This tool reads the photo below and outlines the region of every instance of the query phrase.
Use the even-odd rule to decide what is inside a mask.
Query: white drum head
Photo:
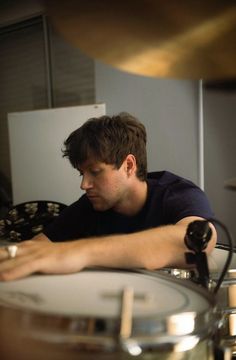
[[[112,318],[119,318],[122,292],[126,287],[134,288],[134,303],[133,314],[134,318],[138,318],[158,316],[160,318],[183,312],[192,312],[201,313],[206,311],[210,308],[209,300],[191,288],[185,286],[181,286],[175,282],[170,282],[163,278],[132,272],[90,271],[84,271],[80,273],[67,275],[37,275],[11,282],[0,283],[0,304],[2,305],[45,314],[54,315]]]

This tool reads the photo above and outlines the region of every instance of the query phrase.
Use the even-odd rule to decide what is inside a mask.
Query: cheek
[[[107,189],[108,187],[110,191],[113,192],[114,196],[115,194],[119,195],[123,193],[123,192],[126,188],[126,184],[125,179],[121,176],[117,176],[112,179],[111,178],[108,185],[107,183]]]
[[[119,188],[119,186],[117,182],[111,179],[109,180],[111,181],[108,181],[104,182],[103,187],[102,186],[103,190],[103,191],[105,194],[109,194],[116,193]]]
[[[113,195],[114,196],[123,192],[123,189],[127,188],[126,187],[126,183],[127,179],[126,175],[121,169],[118,171],[113,171],[109,174],[106,173],[104,177],[102,177],[96,182],[96,186],[97,190],[98,190],[105,195],[105,196],[110,194],[111,196]]]
[[[104,181],[101,181],[98,185],[99,190],[106,196],[114,196],[118,193],[119,193],[122,187],[123,187],[121,179],[119,177],[111,176],[108,178],[104,179]]]

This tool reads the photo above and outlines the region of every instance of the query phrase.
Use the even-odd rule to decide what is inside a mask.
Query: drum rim
[[[92,336],[88,334],[87,330],[88,324],[91,318],[80,316],[50,314],[44,313],[38,313],[31,309],[13,308],[14,307],[0,305],[0,308],[14,315],[20,325],[22,325],[22,336],[35,337],[43,341],[56,342],[63,342],[67,344],[75,344],[88,342],[104,348],[113,348],[122,343],[122,347],[129,348],[134,342],[139,344],[143,347],[151,345],[156,347],[161,345],[166,338],[173,347],[180,338],[190,338],[195,337],[199,341],[206,338],[209,334],[214,332],[218,326],[218,320],[216,310],[216,300],[214,296],[204,289],[197,286],[197,285],[182,279],[177,279],[170,275],[147,270],[137,269],[134,270],[93,268],[94,269],[86,269],[85,272],[92,271],[112,272],[141,274],[162,279],[174,284],[178,284],[200,294],[209,304],[209,308],[207,312],[199,313],[193,311],[188,312],[188,316],[194,318],[194,328],[192,332],[176,336],[168,333],[168,328],[167,319],[161,319],[156,316],[149,318],[142,317],[141,319],[135,318],[133,321],[134,325],[134,331],[128,339],[120,339],[118,330],[120,325],[120,319],[116,318],[109,318],[105,319],[98,316],[92,318],[96,326],[101,322],[105,329],[112,329],[113,333],[109,334],[100,330],[95,330]],[[74,330],[68,331],[68,327],[56,331],[56,327],[60,321],[66,324],[74,326]],[[146,334],[139,333],[137,330],[141,324],[146,330]],[[153,325],[156,329],[154,334],[148,333],[147,328],[153,329]],[[168,319],[173,318],[171,314]],[[178,315],[183,315],[183,312]]]

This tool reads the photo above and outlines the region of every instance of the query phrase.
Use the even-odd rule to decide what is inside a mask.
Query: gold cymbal
[[[184,1],[170,0],[127,0],[123,1],[99,0],[46,0],[46,10],[55,28],[70,42],[88,55],[120,69],[129,72],[146,76],[202,79],[224,79],[236,77],[236,0],[188,0]]]

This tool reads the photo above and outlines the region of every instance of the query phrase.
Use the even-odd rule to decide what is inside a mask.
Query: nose
[[[92,182],[88,175],[83,174],[80,186],[81,190],[84,190],[85,191],[92,188],[93,186]]]

